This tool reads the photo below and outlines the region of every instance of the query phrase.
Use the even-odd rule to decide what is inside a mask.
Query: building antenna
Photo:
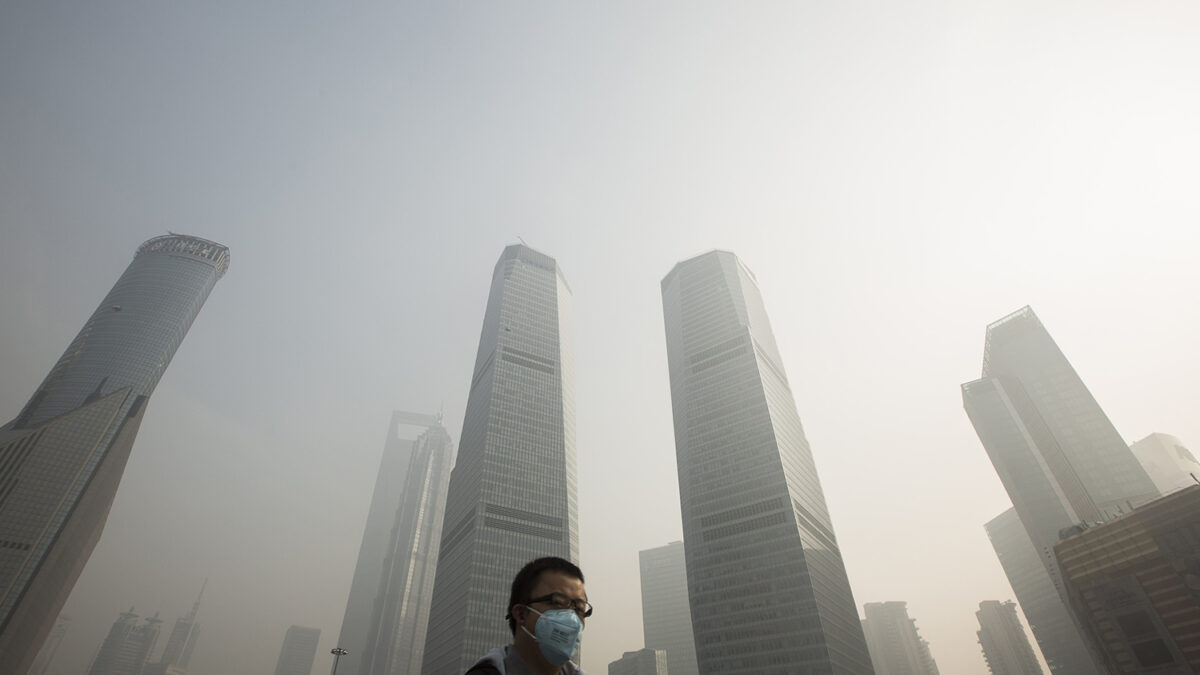
[[[522,243],[521,244],[527,247],[529,246],[525,241],[520,235],[517,235],[518,240]]]

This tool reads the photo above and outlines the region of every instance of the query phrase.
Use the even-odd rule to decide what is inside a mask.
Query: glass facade
[[[439,416],[413,444],[413,448],[383,563],[383,571],[376,598],[360,671],[365,675],[420,675],[439,549],[431,543],[440,541],[454,449],[450,436],[441,425]]]
[[[390,422],[379,467],[338,640],[338,646],[347,650],[347,654],[339,658],[339,669],[350,675],[366,675],[366,647],[375,611],[375,605],[383,579],[385,561],[389,554],[388,549],[405,485],[414,444],[413,440],[400,437],[400,426],[409,417],[406,413],[394,412]]]
[[[99,537],[147,401],[207,297],[228,266],[229,254],[224,246],[193,237],[170,235],[146,241],[16,419],[0,429],[0,543],[0,572],[0,672],[22,672],[48,631]]]
[[[684,542],[673,542],[665,546],[641,551],[639,555],[644,642],[647,649],[665,651],[670,673],[674,675],[698,675],[687,585]]]
[[[578,562],[578,524],[573,355],[571,335],[571,292],[555,259],[521,245],[507,246],[495,268],[470,390],[458,455],[450,481],[422,673],[459,675],[487,651],[512,641],[505,615],[512,578],[526,562],[549,554]]]
[[[715,251],[678,264],[662,281],[662,288],[691,613],[699,670],[704,673],[872,673],[871,663],[843,563],[814,464],[755,279],[733,253]]]

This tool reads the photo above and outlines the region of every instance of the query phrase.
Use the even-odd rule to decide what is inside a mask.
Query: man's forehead
[[[559,570],[548,570],[539,575],[537,587],[534,595],[542,595],[554,592],[566,593],[576,598],[587,599],[583,582],[579,579]]]

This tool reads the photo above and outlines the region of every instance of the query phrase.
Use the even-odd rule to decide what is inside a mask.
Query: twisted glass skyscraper
[[[431,675],[459,675],[488,650],[513,640],[504,617],[512,578],[524,564],[537,557],[552,555],[578,562],[578,508],[577,503],[573,352],[571,326],[571,291],[555,259],[522,245],[507,246],[495,267],[456,460],[450,481],[422,672]]]
[[[148,400],[210,292],[229,266],[228,248],[196,237],[170,235],[147,240],[16,419],[0,429],[0,672],[26,672],[101,534]]]
[[[871,661],[817,473],[754,275],[730,252],[714,251],[678,264],[662,281],[662,285],[689,595],[698,664],[700,673],[784,673],[872,674]]]

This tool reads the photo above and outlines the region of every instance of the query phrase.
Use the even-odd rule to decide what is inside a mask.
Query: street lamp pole
[[[336,675],[337,667],[340,656],[346,655],[350,652],[340,647],[336,647],[331,650],[331,654],[333,654],[335,658],[331,672],[331,675]]]

